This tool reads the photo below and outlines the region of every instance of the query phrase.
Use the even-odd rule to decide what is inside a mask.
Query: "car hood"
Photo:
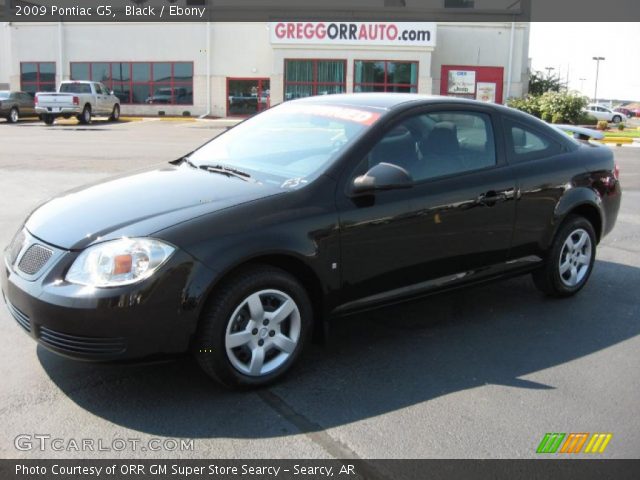
[[[167,165],[105,180],[95,184],[70,191],[52,199],[39,207],[31,214],[25,225],[30,233],[45,242],[58,247],[72,250],[84,248],[94,242],[123,237],[145,236],[196,217],[283,192],[279,187],[248,181],[202,170],[183,164],[179,166]]]

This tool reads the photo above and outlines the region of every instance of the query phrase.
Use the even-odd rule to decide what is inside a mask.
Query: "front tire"
[[[559,297],[567,297],[575,294],[582,289],[587,282],[593,269],[596,253],[596,236],[593,226],[586,218],[572,214],[564,222],[557,233],[543,267],[533,273],[534,282],[538,288],[548,296]]]
[[[10,111],[7,117],[7,121],[14,124],[18,122],[19,118],[19,112],[17,108],[13,107]]]
[[[119,121],[120,115],[120,108],[118,104],[115,104],[113,108],[113,110],[110,117],[109,118],[110,121],[115,122]]]
[[[618,115],[615,115],[612,120],[614,124],[618,124],[619,123],[622,121],[622,117]]]
[[[195,343],[194,353],[202,369],[212,378],[228,387],[235,388],[264,386],[282,378],[296,362],[309,338],[313,319],[312,307],[307,293],[297,279],[285,271],[270,266],[256,266],[243,269],[218,288],[202,314]]]

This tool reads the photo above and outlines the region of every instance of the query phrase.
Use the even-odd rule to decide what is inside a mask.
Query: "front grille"
[[[53,251],[39,244],[33,244],[23,254],[18,265],[19,270],[28,275],[34,275],[39,272],[42,267],[46,264],[53,254]]]
[[[21,231],[17,233],[12,242],[10,247],[9,260],[11,265],[14,264],[23,246],[26,238],[24,231],[25,230],[21,230]]]
[[[39,338],[41,342],[47,345],[70,353],[81,354],[86,354],[98,356],[103,356],[117,354],[124,352],[127,347],[123,338],[111,338],[89,337],[77,336],[66,334],[44,327],[39,327]]]
[[[31,325],[30,318],[25,314],[21,311],[12,305],[9,301],[5,299],[8,309],[14,318],[18,323],[21,326],[28,332],[31,332]]]

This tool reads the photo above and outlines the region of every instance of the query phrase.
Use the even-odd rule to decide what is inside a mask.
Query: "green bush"
[[[507,105],[511,107],[525,112],[540,118],[541,114],[539,104],[539,97],[533,96],[528,96],[524,98],[512,98],[508,100]]]
[[[562,118],[562,120],[570,123],[577,124],[583,114],[583,110],[589,102],[586,97],[572,93],[562,93],[549,91],[543,94],[540,98],[539,103],[542,114],[549,113],[552,118]]]
[[[584,118],[584,114],[583,110],[588,103],[588,98],[575,93],[571,93],[547,91],[543,94],[538,96],[530,96],[520,99],[511,99],[507,102],[509,106],[533,115],[547,122],[581,124]]]
[[[579,125],[594,126],[596,126],[598,122],[597,118],[584,112],[583,113],[579,119],[578,122]]]
[[[620,122],[617,126],[617,127],[619,131],[623,131],[625,128],[625,127],[624,123]]]
[[[599,130],[603,130],[603,131],[608,129],[608,122],[604,120],[601,120],[597,122],[597,129]]]

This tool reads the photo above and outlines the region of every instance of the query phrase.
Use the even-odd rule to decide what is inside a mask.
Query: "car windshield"
[[[287,103],[270,109],[243,122],[234,128],[217,137],[190,155],[189,160],[193,165],[201,167],[210,165],[230,167],[250,174],[257,179],[286,186],[303,184],[322,173],[349,144],[381,116],[380,112],[353,107],[300,103]]]
[[[10,94],[10,92],[6,91],[0,91],[0,99],[5,99],[9,98]]]

